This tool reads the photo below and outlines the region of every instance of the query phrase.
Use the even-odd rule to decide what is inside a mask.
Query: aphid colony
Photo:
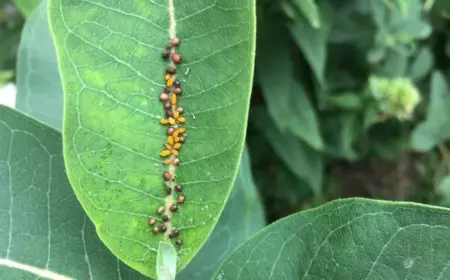
[[[185,141],[186,129],[180,125],[185,123],[186,119],[183,115],[183,108],[177,105],[182,92],[181,87],[181,81],[176,78],[176,69],[175,65],[181,63],[181,56],[175,52],[175,48],[180,44],[179,38],[171,38],[170,44],[166,46],[162,56],[163,59],[167,60],[171,58],[170,66],[166,69],[165,78],[165,87],[159,98],[164,107],[166,117],[160,120],[160,124],[168,126],[167,133],[167,140],[162,151],[161,150],[160,155],[164,160],[164,164],[169,167],[169,171],[165,171],[162,176],[164,180],[168,199],[167,201],[171,201],[174,190],[178,195],[175,203],[168,203],[171,205],[161,206],[156,211],[164,224],[156,227],[157,219],[151,216],[148,223],[153,229],[153,233],[165,233],[170,227],[170,221],[172,213],[178,211],[180,204],[184,203],[186,197],[182,194],[183,186],[175,183],[174,167],[180,164],[179,154],[182,146]],[[178,237],[180,234],[180,230],[174,227],[168,235],[171,239],[176,238],[176,244],[180,246],[184,243]]]

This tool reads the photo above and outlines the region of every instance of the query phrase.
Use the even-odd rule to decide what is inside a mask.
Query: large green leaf
[[[112,255],[97,237],[94,226],[84,212],[72,191],[65,172],[62,151],[62,141],[60,133],[11,109],[0,106],[0,220],[2,225],[0,229],[0,279],[35,279],[39,276],[58,280],[57,275],[77,279],[144,279],[144,277],[129,268]]]
[[[0,138],[4,147],[0,167],[1,194],[0,205],[4,206],[0,214],[0,220],[6,225],[0,229],[0,279],[20,279],[33,273],[23,269],[24,265],[77,279],[89,279],[89,271],[99,279],[139,279],[144,278],[118,261],[104,246],[97,237],[94,227],[79,204],[69,184],[64,169],[62,156],[61,137],[59,133],[8,108],[0,107]],[[205,245],[185,270],[176,279],[209,279],[228,253],[264,226],[263,211],[250,172],[249,157],[245,151],[235,185],[222,215],[212,234]],[[10,258],[6,259],[7,249],[10,243],[9,230],[12,225],[13,234],[11,241]],[[52,258],[47,267],[48,247]],[[30,232],[29,228],[34,225],[38,228]],[[12,200],[13,204],[10,215],[9,208]],[[11,145],[11,156],[7,157]],[[71,242],[60,242],[67,239]],[[231,230],[234,226],[239,230]],[[86,237],[85,244],[82,237]]]
[[[50,5],[50,26],[54,36],[65,96],[65,115],[63,131],[64,151],[68,175],[77,196],[95,225],[100,238],[120,259],[148,276],[155,276],[156,252],[159,241],[168,238],[169,229],[164,235],[154,235],[147,225],[148,217],[156,214],[159,206],[172,203],[175,194],[167,196],[162,174],[167,169],[161,165],[159,154],[166,140],[166,128],[158,122],[164,117],[164,110],[158,98],[163,89],[164,71],[169,64],[161,60],[161,53],[174,31],[183,43],[176,49],[183,57],[183,62],[177,71],[183,80],[183,94],[179,102],[189,114],[186,126],[188,137],[180,155],[181,165],[176,168],[176,183],[184,184],[187,200],[173,216],[167,226],[180,228],[184,243],[179,252],[178,270],[183,269],[206,241],[218,219],[232,186],[243,147],[253,68],[253,57],[255,44],[254,1],[221,0],[188,2],[179,0],[161,1],[71,1],[51,0]]]
[[[217,273],[215,279],[230,279],[234,280],[247,279],[344,279],[450,279],[448,264],[450,257],[450,213],[447,209],[411,203],[396,203],[362,199],[347,199],[334,201],[318,208],[292,215],[276,222],[262,230],[230,255]]]
[[[41,0],[13,0],[14,3],[24,16],[28,17],[34,10],[39,4]]]
[[[22,39],[19,47],[17,67],[17,91],[16,108],[58,129],[62,127],[63,100],[62,87],[57,64],[56,53],[48,25],[47,5],[47,1],[44,0],[27,20],[22,33]]]
[[[298,10],[300,12],[306,17],[311,25],[316,28],[320,27],[320,16],[319,9],[315,1],[316,0],[295,0],[291,2]]]

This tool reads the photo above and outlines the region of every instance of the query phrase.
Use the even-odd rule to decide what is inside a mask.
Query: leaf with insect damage
[[[156,277],[156,255],[159,242],[168,239],[174,227],[181,229],[180,236],[172,239],[173,245],[178,237],[183,243],[178,249],[178,271],[186,266],[206,241],[223,209],[235,177],[244,142],[252,77],[255,42],[254,0],[205,0],[190,2],[175,0],[141,1],[97,0],[88,1],[76,0],[50,0],[50,24],[56,47],[65,97],[63,136],[65,158],[69,179],[80,202],[96,226],[99,236],[109,249],[123,261],[148,276]],[[174,34],[182,40],[176,51],[182,58],[182,64],[177,67],[176,78],[181,81],[182,94],[172,103],[184,107],[183,121],[177,116],[164,122],[181,125],[186,129],[186,141],[181,149],[169,149],[172,156],[179,154],[180,165],[163,165],[160,156],[163,146],[172,142],[167,137],[167,126],[161,125],[160,120],[165,118],[165,112],[159,98],[163,90],[165,69],[171,64],[161,58],[161,54]],[[174,191],[168,196],[162,174],[167,171],[168,186],[173,189],[175,184],[183,184],[184,203],[174,212],[169,211],[171,205],[176,202],[178,193]],[[158,225],[163,225],[156,211],[161,205],[169,220],[164,224],[168,229],[155,235],[147,224],[150,216],[155,216]]]

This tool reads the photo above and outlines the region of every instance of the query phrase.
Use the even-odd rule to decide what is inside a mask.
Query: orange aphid
[[[165,80],[168,81],[172,76],[173,75],[167,74],[165,76]]]
[[[163,150],[160,154],[161,157],[165,157],[170,155],[171,153],[171,151],[169,150]]]
[[[175,119],[170,117],[169,116],[168,123],[170,123],[172,125],[176,124],[175,123]]]
[[[174,77],[170,77],[166,82],[166,86],[168,87],[172,87],[174,83],[175,79]]]
[[[160,122],[161,124],[165,125],[169,123],[169,120],[165,119],[161,119]]]
[[[180,142],[180,137],[175,137],[174,139],[176,143]]]
[[[177,96],[174,94],[172,94],[171,97],[171,103],[172,105],[176,105],[177,101]]]
[[[171,136],[169,136],[167,142],[169,145],[173,145],[174,141],[174,138]]]
[[[173,155],[178,156],[179,154],[179,152],[177,150],[173,149],[172,148],[171,152]]]
[[[178,119],[180,115],[180,113],[176,111],[173,113],[175,119]]]
[[[166,165],[170,165],[172,161],[171,159],[165,159],[164,162]]]
[[[181,123],[185,123],[186,120],[185,117],[180,117],[176,120]]]
[[[174,149],[180,149],[182,145],[181,143],[175,143],[173,146]]]

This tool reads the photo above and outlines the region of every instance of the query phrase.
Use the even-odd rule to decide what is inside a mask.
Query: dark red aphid
[[[167,190],[167,195],[171,195],[172,193],[172,188],[168,187]]]
[[[172,233],[174,236],[178,236],[180,234],[180,230],[179,229],[174,227],[172,231]]]
[[[176,212],[178,209],[179,208],[178,205],[174,204],[173,203],[170,207],[170,209],[172,212]]]
[[[170,181],[172,179],[172,175],[168,172],[167,171],[163,173],[163,177],[166,181]]]
[[[166,69],[166,73],[168,74],[172,74],[176,73],[176,68],[174,67],[169,67]]]
[[[167,49],[163,51],[161,55],[164,60],[165,58],[165,60],[169,58],[170,54],[170,50],[167,50]]]
[[[171,38],[171,45],[174,46],[178,46],[180,43],[180,39],[178,37],[175,37]]]
[[[177,79],[174,81],[174,85],[177,89],[178,88],[181,86],[181,81]]]
[[[166,215],[164,215],[162,219],[165,223],[166,222],[169,221],[169,217]]]
[[[169,101],[165,103],[164,106],[166,109],[170,109],[171,108],[171,104],[170,101]]]
[[[156,222],[156,220],[152,217],[150,218],[148,223],[150,224],[148,225],[154,225]]]
[[[177,199],[177,203],[181,204],[184,203],[185,199],[185,196],[180,195]]]
[[[181,62],[181,56],[179,54],[173,53],[172,56],[172,61],[176,64],[182,63]]]
[[[176,242],[177,245],[180,246],[184,243],[183,242],[181,239],[177,239]]]
[[[163,225],[162,224],[159,228],[161,232],[165,232],[167,229],[167,227]]]
[[[182,185],[179,184],[175,186],[175,190],[178,192],[181,192],[183,189]]]
[[[164,102],[168,101],[169,99],[169,95],[166,93],[162,93],[160,96],[160,100]]]
[[[178,88],[175,88],[173,92],[178,95],[181,95],[182,91],[181,88],[177,87]]]

